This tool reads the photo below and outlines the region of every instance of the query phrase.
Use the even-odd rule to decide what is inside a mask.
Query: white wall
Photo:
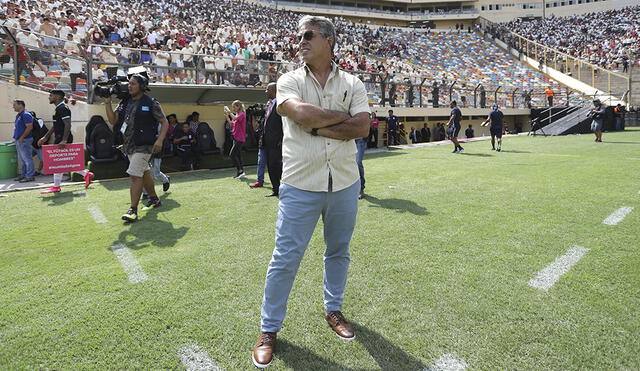
[[[55,108],[48,100],[49,94],[42,91],[26,87],[18,86],[4,82],[0,82],[0,141],[4,141],[11,140],[13,133],[15,117],[15,113],[12,105],[14,100],[17,99],[25,101],[27,111],[35,111],[38,117],[43,119],[50,129]],[[75,141],[84,140],[84,129],[87,121],[88,107],[86,103],[73,100],[70,100],[68,104],[72,113],[72,132]]]
[[[494,22],[507,22],[519,17],[542,17],[543,13],[543,8],[529,9],[522,9],[521,4],[542,3],[542,0],[478,0],[475,6],[479,10],[482,17]],[[604,1],[599,1],[595,3],[587,3],[545,8],[546,17],[553,15],[560,17],[587,13],[604,11],[612,9],[618,9],[630,6],[635,6],[640,5],[640,0],[608,0]],[[488,9],[489,4],[494,5],[497,4],[515,4],[515,7],[504,7],[500,10],[482,11],[480,7],[484,6]],[[558,1],[569,1],[567,0],[546,0],[547,3],[552,3]]]

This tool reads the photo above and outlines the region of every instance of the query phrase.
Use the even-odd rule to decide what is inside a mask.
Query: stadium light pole
[[[545,19],[546,17],[546,0],[542,0],[542,7],[543,5],[542,12],[542,18]]]

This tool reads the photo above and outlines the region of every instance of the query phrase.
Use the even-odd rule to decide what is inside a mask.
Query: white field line
[[[102,212],[98,206],[92,205],[88,207],[88,210],[91,214],[96,223],[107,223],[107,219]]]
[[[146,274],[135,258],[131,252],[129,248],[122,244],[117,244],[110,248],[114,253],[118,259],[128,278],[130,283],[138,283],[147,280],[148,278]]]
[[[432,365],[424,369],[423,371],[461,371],[465,370],[468,365],[465,361],[458,358],[452,354],[444,354]]]
[[[180,358],[187,371],[218,371],[222,369],[215,365],[211,359],[206,351],[194,345],[184,347],[177,351]]]
[[[624,206],[616,210],[603,221],[604,224],[609,225],[616,225],[620,223],[633,209],[633,207]]]
[[[568,272],[572,266],[576,264],[590,249],[578,246],[574,246],[563,255],[559,257],[553,262],[541,271],[532,279],[528,283],[531,287],[547,291],[559,280],[561,276]]]

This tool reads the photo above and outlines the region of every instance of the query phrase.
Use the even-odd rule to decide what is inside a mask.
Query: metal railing
[[[628,71],[624,73],[612,71],[579,58],[532,40],[505,28],[480,16],[480,22],[483,32],[504,42],[510,49],[514,49],[520,54],[537,61],[537,69],[544,73],[547,66],[577,79],[595,89],[605,92],[622,100],[628,105],[640,103],[640,97],[633,96],[634,87],[632,77],[633,63],[630,63]]]

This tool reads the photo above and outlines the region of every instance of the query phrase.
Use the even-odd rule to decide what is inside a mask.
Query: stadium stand
[[[527,38],[602,67],[613,70],[623,70],[626,61],[631,64],[640,60],[640,6],[626,8],[566,17],[552,17],[528,21],[524,21],[520,19],[504,24],[504,28]]]
[[[115,73],[109,70],[109,63],[146,64],[154,67],[156,82],[182,82],[250,86],[261,85],[275,80],[279,74],[291,70],[294,66],[283,62],[295,60],[296,52],[292,45],[298,14],[286,11],[269,9],[268,16],[261,5],[230,1],[196,1],[187,5],[171,0],[150,3],[140,2],[103,1],[88,3],[72,2],[59,7],[54,3],[8,3],[7,25],[32,30],[18,32],[17,39],[27,40],[31,33],[49,34],[50,38],[41,35],[42,43],[66,52],[85,43],[94,43],[90,50],[95,64],[92,73],[94,80],[104,79]],[[338,17],[338,46],[335,59],[344,69],[378,74],[378,82],[382,76],[389,79],[386,86],[395,85],[398,104],[419,105],[419,94],[407,92],[407,79],[416,88],[424,78],[430,88],[435,80],[442,84],[440,102],[445,105],[452,99],[470,98],[480,83],[487,92],[501,87],[504,93],[500,103],[509,106],[517,104],[506,92],[517,92],[518,104],[524,104],[523,95],[525,91],[542,90],[550,86],[556,91],[562,89],[556,82],[528,68],[474,32],[423,32],[358,24]],[[43,58],[49,70],[43,83],[66,90],[71,90],[69,75],[61,68],[59,60]],[[173,74],[170,67],[192,67],[198,63],[213,70],[235,72],[206,73],[196,82],[194,73]],[[377,105],[383,102],[379,86],[370,86],[370,103]],[[179,15],[170,22],[166,20],[155,25],[151,20],[170,13]],[[78,98],[86,97],[86,85],[78,82],[74,94]],[[533,96],[532,104],[543,104],[543,98]],[[60,42],[69,34],[73,35],[73,42]],[[142,22],[124,21],[133,18],[134,12]],[[233,25],[224,24],[221,19],[233,19]],[[260,72],[260,78],[251,79],[252,72]],[[424,96],[430,95],[430,89],[422,92]],[[490,93],[488,105],[495,98]],[[117,74],[125,75],[122,68]]]

